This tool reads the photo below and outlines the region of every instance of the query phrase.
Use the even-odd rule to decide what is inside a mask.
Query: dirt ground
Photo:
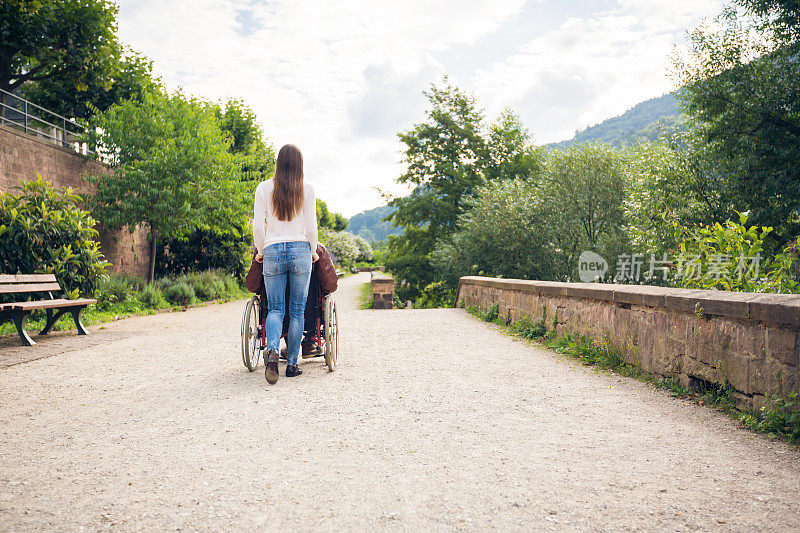
[[[0,531],[55,530],[427,530],[797,530],[800,526],[800,457],[798,449],[737,428],[734,421],[707,408],[677,400],[638,381],[585,367],[531,344],[513,339],[457,309],[373,311],[357,309],[359,287],[369,279],[364,274],[343,279],[336,297],[340,307],[341,336],[339,369],[329,374],[321,359],[301,362],[305,374],[268,386],[261,366],[251,374],[241,364],[239,335],[244,301],[213,305],[184,312],[133,318],[92,328],[95,338],[63,335],[40,343],[58,354],[0,370]]]

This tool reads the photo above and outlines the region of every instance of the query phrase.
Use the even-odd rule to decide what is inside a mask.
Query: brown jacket
[[[338,278],[335,267],[325,246],[319,243],[316,251],[319,258],[317,262],[317,272],[321,293],[325,296],[336,291],[338,286]]]

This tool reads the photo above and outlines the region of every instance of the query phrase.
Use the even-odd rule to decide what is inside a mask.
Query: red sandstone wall
[[[37,174],[60,188],[71,187],[82,193],[91,193],[91,185],[81,180],[81,174],[100,169],[100,164],[86,159],[73,151],[58,146],[46,140],[22,133],[4,126],[0,126],[0,190],[15,193],[15,188],[21,180],[35,179]],[[149,252],[146,229],[138,226],[132,234],[128,231],[111,232],[99,226],[101,247],[105,256],[112,264],[115,272],[147,275]]]

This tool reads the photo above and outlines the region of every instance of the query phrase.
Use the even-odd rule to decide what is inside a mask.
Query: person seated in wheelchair
[[[322,308],[325,297],[336,290],[338,283],[335,267],[327,250],[324,245],[319,244],[316,251],[320,259],[312,265],[312,270],[305,310],[303,338],[301,342],[301,355],[303,359],[307,359],[322,356],[323,352],[321,347],[322,337]],[[280,352],[281,359],[286,359],[287,347],[283,346]],[[288,317],[284,319],[283,334],[288,333]]]

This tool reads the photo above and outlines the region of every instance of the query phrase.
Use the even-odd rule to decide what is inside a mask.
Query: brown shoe
[[[265,372],[265,376],[266,380],[269,384],[276,384],[279,378],[278,369],[278,363],[279,355],[276,350],[273,349],[268,352],[267,359],[267,363]]]
[[[317,357],[322,355],[321,348],[319,345],[312,341],[312,342],[304,343],[306,342],[301,343],[301,354],[303,359],[307,359]]]

